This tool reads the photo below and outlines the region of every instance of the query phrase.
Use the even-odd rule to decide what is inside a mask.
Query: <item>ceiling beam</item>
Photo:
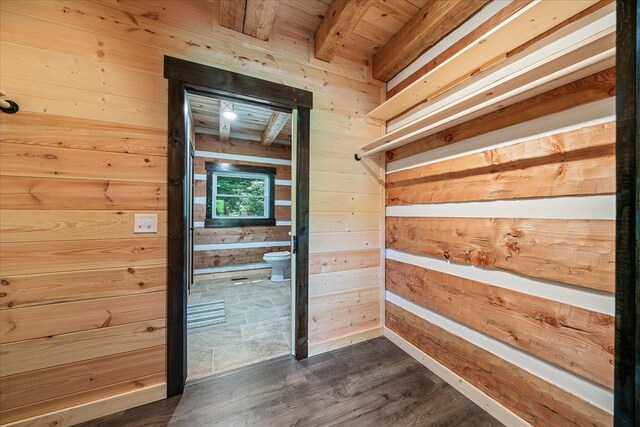
[[[225,118],[223,114],[225,110],[233,110],[234,106],[232,102],[221,100],[220,103],[219,115],[220,121],[219,126],[220,136],[220,140],[224,142],[229,141],[231,129],[231,123],[229,119]]]
[[[276,139],[285,125],[289,121],[290,114],[282,112],[273,112],[266,127],[262,133],[261,138],[261,144],[268,146]]]
[[[279,0],[246,0],[246,4],[243,33],[261,40],[268,40],[275,20],[277,5],[278,7]]]
[[[373,78],[386,82],[411,63],[445,36],[463,23],[487,4],[489,0],[434,0],[429,2],[400,29],[373,57]]]
[[[334,0],[325,14],[315,33],[315,57],[324,61],[330,62],[338,50],[353,31],[359,21],[365,14],[372,2],[371,0]]]
[[[224,27],[236,31],[243,32],[245,13],[246,0],[219,0],[219,24]]]

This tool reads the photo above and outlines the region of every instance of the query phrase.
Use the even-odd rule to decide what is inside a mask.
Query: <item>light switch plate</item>
[[[157,233],[157,214],[134,214],[134,233]]]

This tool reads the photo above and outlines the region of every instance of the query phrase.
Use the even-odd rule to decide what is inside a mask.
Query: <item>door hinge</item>
[[[298,236],[292,236],[292,253],[295,254],[297,253],[298,241]]]

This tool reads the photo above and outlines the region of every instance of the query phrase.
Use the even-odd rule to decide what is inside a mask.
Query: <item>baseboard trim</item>
[[[63,427],[71,426],[135,407],[139,406],[166,398],[166,384],[162,383],[146,387],[136,390],[87,403],[67,408],[35,417],[2,425],[2,427],[46,427],[50,426]]]
[[[470,383],[437,361],[426,354],[394,332],[384,326],[384,336],[443,380],[449,384],[503,424],[510,427],[531,427],[531,424],[527,422],[511,411],[475,387]]]
[[[309,356],[313,356],[337,349],[369,340],[383,335],[383,327],[375,327],[377,328],[370,329],[323,342],[309,345]]]

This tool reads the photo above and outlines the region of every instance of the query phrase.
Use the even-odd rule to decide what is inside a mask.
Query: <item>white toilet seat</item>
[[[291,252],[287,251],[283,251],[281,252],[273,252],[265,254],[264,257],[265,260],[269,259],[272,260],[283,260],[290,259]]]
[[[280,252],[273,252],[264,254],[263,259],[266,262],[271,265],[272,268],[271,281],[280,282],[289,279],[290,275],[290,265],[291,253],[288,251],[284,251]]]

